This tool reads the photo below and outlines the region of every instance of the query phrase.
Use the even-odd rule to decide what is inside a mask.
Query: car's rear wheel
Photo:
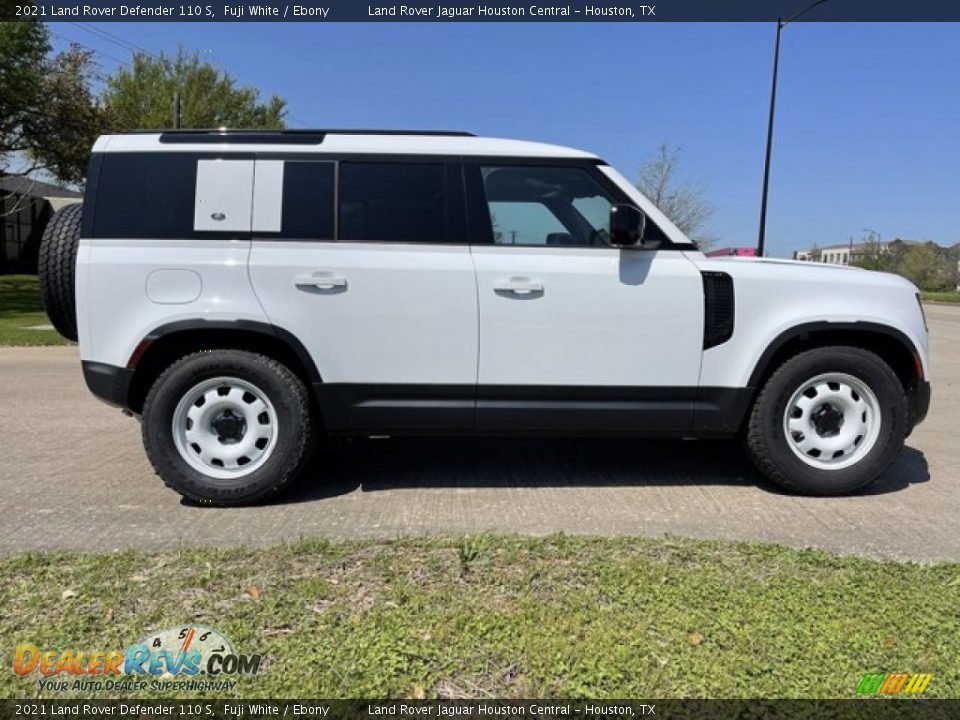
[[[153,384],[144,403],[142,432],[147,453],[158,475],[173,489],[192,500],[222,505],[246,504],[261,501],[280,491],[300,474],[309,457],[313,442],[313,425],[307,389],[297,376],[281,364],[265,356],[237,350],[216,350],[192,354],[171,365]]]
[[[903,387],[892,369],[879,356],[863,349],[837,346],[813,349],[791,358],[777,369],[762,388],[752,409],[746,436],[748,450],[755,464],[769,479],[792,491],[816,495],[837,495],[853,492],[871,483],[889,467],[902,447],[907,427],[907,409]]]

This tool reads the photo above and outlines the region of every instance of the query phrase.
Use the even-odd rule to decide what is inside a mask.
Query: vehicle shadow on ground
[[[616,439],[395,438],[382,440],[332,440],[322,447],[298,484],[274,500],[278,504],[306,502],[344,494],[360,488],[363,492],[407,488],[485,488],[589,486],[606,487],[654,485],[659,486],[721,485],[755,487],[770,494],[786,494],[755,471],[738,444],[730,441],[695,441]],[[858,495],[884,495],[930,480],[926,459],[922,452],[906,446],[892,467],[876,482]]]

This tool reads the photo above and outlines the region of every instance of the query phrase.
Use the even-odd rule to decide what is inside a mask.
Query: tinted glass
[[[188,154],[164,153],[109,153],[104,156],[97,190],[94,229],[94,236],[108,238],[188,238],[193,236],[194,205],[197,165],[197,157]]]
[[[481,171],[493,232],[495,244],[579,246],[607,246],[609,211],[614,199],[588,172],[580,168],[555,167],[485,166]]]
[[[494,243],[499,244],[518,244],[523,245],[546,244],[548,239],[553,240],[568,233],[560,221],[540,202],[489,202],[489,206],[494,235]]]
[[[330,239],[334,237],[334,164],[329,162],[306,162],[286,161],[284,165],[281,237],[296,239]]]
[[[343,162],[340,166],[339,193],[339,240],[354,240],[413,242],[446,242],[445,216],[444,165],[429,163],[365,163]]]

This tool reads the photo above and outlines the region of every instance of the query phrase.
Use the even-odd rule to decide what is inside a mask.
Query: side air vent
[[[705,314],[703,348],[707,349],[722,344],[731,338],[734,330],[735,314],[734,289],[732,277],[725,272],[703,271],[702,275],[704,292]]]

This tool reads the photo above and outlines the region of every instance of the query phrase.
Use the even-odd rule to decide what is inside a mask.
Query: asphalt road
[[[768,541],[858,555],[926,561],[940,559],[960,560],[960,444],[955,437],[960,405],[960,307],[927,306],[932,335],[934,398],[928,421],[917,429],[893,467],[863,495],[843,498],[804,498],[785,495],[759,478],[731,442],[600,440],[393,439],[337,443],[313,465],[298,487],[266,507],[224,509],[202,508],[183,502],[154,476],[142,450],[137,422],[96,401],[83,385],[76,348],[0,348],[0,542],[0,553],[42,549],[95,550],[171,548],[182,544],[265,545],[308,536],[340,538],[496,531],[530,534],[566,533],[664,535]]]

